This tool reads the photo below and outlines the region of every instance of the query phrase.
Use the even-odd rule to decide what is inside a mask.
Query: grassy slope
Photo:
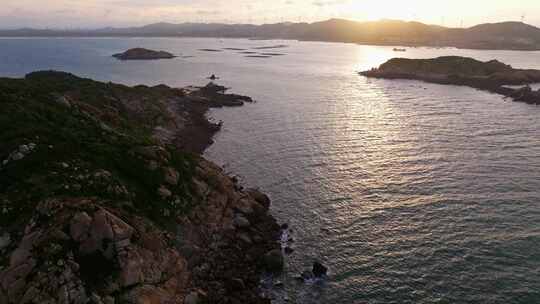
[[[156,113],[150,111],[133,119],[129,117],[122,103],[110,96],[118,96],[129,99],[136,96],[150,100],[159,95],[170,94],[162,89],[142,87],[135,88],[101,83],[79,78],[69,74],[52,72],[41,72],[28,75],[25,79],[0,79],[0,163],[22,144],[37,143],[36,149],[22,160],[10,162],[0,169],[0,222],[5,227],[24,222],[31,214],[36,203],[45,198],[56,196],[80,197],[97,196],[115,202],[129,199],[133,204],[133,212],[141,213],[162,223],[187,209],[191,203],[190,184],[194,161],[193,156],[168,149],[171,156],[167,165],[175,168],[180,174],[180,186],[171,191],[181,199],[174,203],[160,199],[156,190],[164,180],[163,171],[149,169],[137,154],[129,152],[138,147],[155,145],[150,137],[151,121],[156,117],[159,106],[155,106]],[[115,184],[125,186],[130,194],[119,196],[106,191],[107,187]],[[92,174],[101,169],[112,172],[111,179],[99,182],[92,178]],[[64,94],[77,98],[77,107],[69,107],[56,101]],[[77,180],[77,176],[84,176],[82,181]],[[67,169],[62,163],[70,164]]]

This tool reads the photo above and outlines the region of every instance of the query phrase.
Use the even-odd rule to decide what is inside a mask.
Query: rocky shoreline
[[[377,68],[359,73],[365,77],[391,79],[403,79],[418,80],[437,84],[466,86],[502,95],[516,101],[525,102],[531,104],[540,104],[540,90],[533,91],[528,84],[540,83],[540,70],[533,70],[515,69],[510,66],[495,60],[483,62],[469,58],[452,56],[429,59],[415,59],[395,58],[388,61]],[[509,85],[520,85],[524,87],[517,89],[507,87]]]
[[[200,154],[211,142],[212,136],[221,126],[210,122],[203,116],[210,107],[240,105],[253,100],[247,97],[225,93],[222,87],[213,85],[200,89],[176,89],[161,85],[154,87],[140,86],[134,87],[98,82],[59,72],[39,72],[27,75],[24,79],[0,79],[0,126],[4,131],[0,136],[0,303],[94,303],[98,304],[125,303],[270,303],[259,295],[260,274],[264,271],[279,272],[284,265],[279,242],[280,227],[269,213],[270,198],[256,189],[245,189],[216,165],[202,158]]]

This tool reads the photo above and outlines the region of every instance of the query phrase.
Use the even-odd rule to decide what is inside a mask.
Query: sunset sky
[[[358,20],[397,19],[422,21],[426,23],[457,27],[462,26],[470,26],[480,23],[519,20],[523,14],[527,23],[540,26],[540,0],[371,0],[277,0],[269,1],[229,0],[225,1],[211,0],[3,0],[0,9],[0,28],[34,27],[47,28],[91,28],[107,26],[134,26],[157,22],[171,22],[176,23],[189,22],[272,23],[284,21],[304,21],[309,22],[332,18],[344,18]]]

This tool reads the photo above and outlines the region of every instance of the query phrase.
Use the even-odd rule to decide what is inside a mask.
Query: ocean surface
[[[272,211],[279,221],[291,225],[295,251],[287,259],[287,271],[283,277],[284,287],[270,291],[276,303],[540,303],[540,107],[506,100],[500,96],[464,87],[444,86],[412,81],[366,79],[355,72],[377,66],[392,57],[427,58],[445,55],[468,56],[483,60],[498,59],[515,67],[540,69],[540,52],[486,51],[416,48],[400,53],[393,52],[391,47],[363,46],[348,44],[283,41],[255,41],[236,39],[0,39],[0,75],[18,77],[35,70],[57,69],[100,80],[132,84],[167,84],[173,86],[202,85],[211,73],[221,77],[219,83],[231,87],[233,92],[252,96],[258,102],[241,107],[211,110],[212,119],[224,121],[224,127],[206,153],[207,157],[224,166],[228,172],[239,175],[244,184],[264,190],[273,200]],[[182,56],[173,60],[136,62],[120,62],[109,56],[135,46],[166,50]],[[295,282],[294,276],[309,268],[315,258],[330,268],[328,281],[308,284]],[[249,57],[261,53],[280,53],[266,58]],[[245,50],[199,51],[207,49],[233,48]],[[288,47],[264,49],[253,48],[281,45]]]

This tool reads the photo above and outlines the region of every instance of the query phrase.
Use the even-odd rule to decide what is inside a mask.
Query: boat
[[[394,48],[393,51],[398,52],[405,52],[408,51],[404,48]]]

